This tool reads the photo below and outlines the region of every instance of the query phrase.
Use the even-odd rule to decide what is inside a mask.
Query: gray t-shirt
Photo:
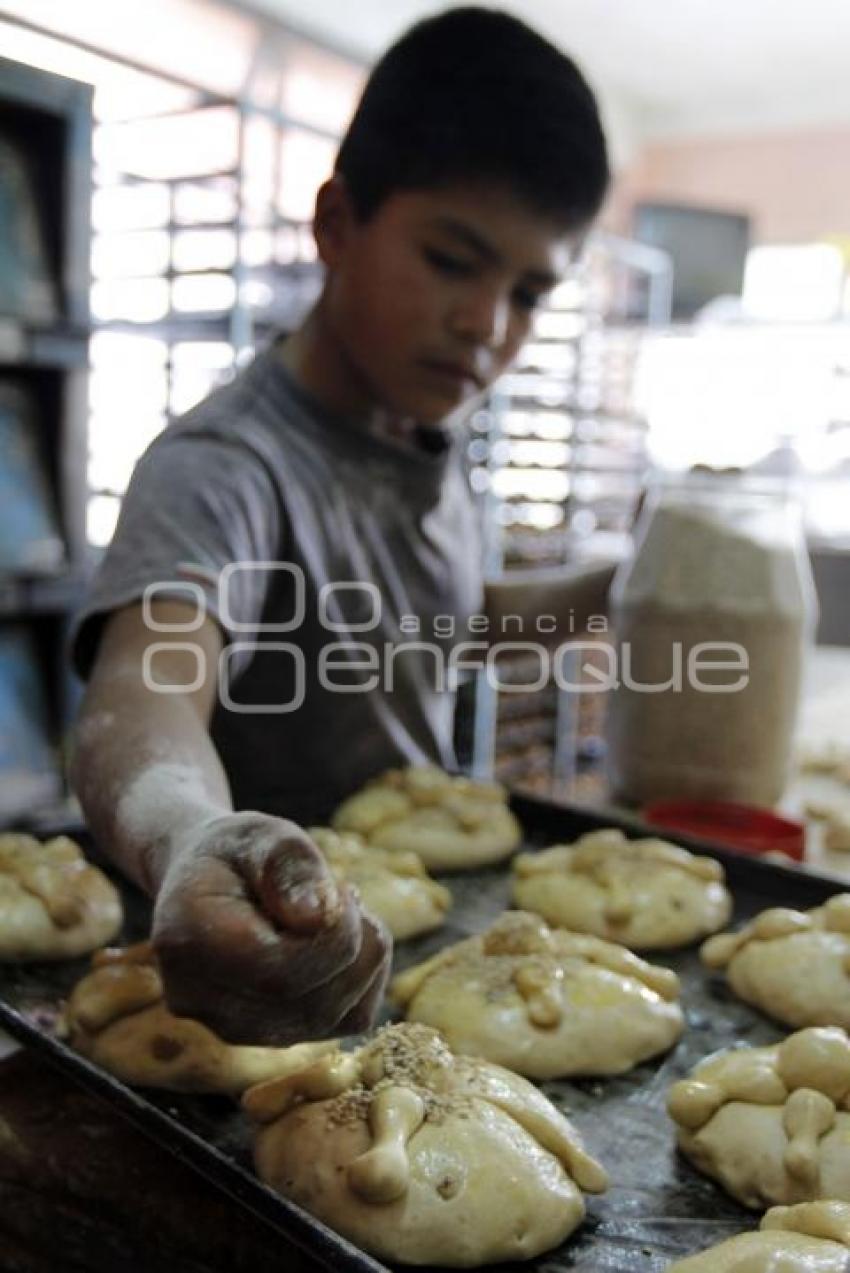
[[[235,808],[258,808],[306,823],[326,818],[339,800],[386,767],[405,762],[452,765],[454,695],[443,674],[453,645],[470,635],[462,625],[482,604],[480,525],[468,481],[463,434],[422,433],[422,446],[396,442],[325,410],[291,378],[274,346],[156,439],[136,466],[115,534],[74,630],[73,659],[83,677],[90,671],[104,617],[159,584],[155,595],[186,597],[217,620],[226,635],[211,733],[230,779]],[[160,642],[192,642],[188,631],[157,633]],[[154,655],[150,677],[158,680]]]

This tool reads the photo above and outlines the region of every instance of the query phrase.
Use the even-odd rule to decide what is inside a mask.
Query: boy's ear
[[[325,182],[317,192],[313,228],[319,258],[326,267],[333,268],[339,261],[349,242],[355,219],[354,209],[344,177],[336,175]]]

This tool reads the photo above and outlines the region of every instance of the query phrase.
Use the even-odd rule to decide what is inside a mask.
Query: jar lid
[[[678,800],[653,802],[642,810],[645,820],[655,826],[671,831],[692,835],[747,854],[757,855],[772,852],[782,852],[798,862],[803,861],[805,849],[805,828],[803,824],[758,807],[728,802]]]

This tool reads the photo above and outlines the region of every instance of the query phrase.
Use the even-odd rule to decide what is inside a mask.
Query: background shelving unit
[[[106,114],[95,129],[92,264],[92,304],[95,332],[92,344],[88,534],[95,548],[108,544],[134,461],[170,418],[183,413],[230,376],[276,331],[291,329],[308,309],[322,284],[310,227],[315,190],[331,171],[337,145],[366,72],[361,63],[311,43],[275,24],[251,17],[254,31],[238,94],[215,93],[165,72],[166,104],[149,113]],[[117,428],[117,406],[128,370],[143,388]]]
[[[635,404],[635,371],[642,342],[648,330],[669,321],[672,271],[667,254],[609,235],[595,234],[573,275],[554,292],[549,305],[536,317],[534,332],[516,369],[501,380],[488,408],[476,415],[471,452],[473,479],[484,500],[488,573],[623,557],[629,550],[631,528],[646,469],[646,423]],[[552,681],[536,692],[497,691],[482,672],[462,702],[465,714],[473,714],[471,757],[475,772],[494,776],[523,790],[555,798],[582,797],[585,769],[597,770],[602,746],[603,697],[596,693],[561,692]],[[498,679],[504,685],[534,684],[540,670],[537,657],[520,653],[503,656]],[[583,681],[576,661],[572,682]]]
[[[7,525],[0,576],[0,817],[7,820],[61,794],[63,785],[60,753],[76,694],[63,654],[70,612],[80,600],[86,571],[85,498],[89,288],[89,236],[91,189],[91,89],[81,83],[0,59],[0,141],[5,157],[4,215],[0,221],[0,258],[7,279],[0,279],[0,412],[4,413],[0,463],[6,483]],[[10,510],[15,496],[20,499],[17,522],[41,527],[37,538],[18,537]]]
[[[150,117],[100,125],[96,138],[92,296],[96,329],[93,348],[89,491],[94,515],[88,529],[93,544],[107,543],[135,458],[172,417],[183,413],[234,372],[274,331],[290,329],[308,309],[321,284],[307,221],[287,215],[281,161],[291,123],[277,111],[261,111],[243,99],[212,98],[206,93],[198,104]],[[144,390],[119,429],[117,422],[122,383],[115,363],[134,366]],[[330,168],[334,142],[330,134],[298,124],[299,133],[318,142]],[[222,136],[211,145],[207,137],[211,114],[220,122]]]

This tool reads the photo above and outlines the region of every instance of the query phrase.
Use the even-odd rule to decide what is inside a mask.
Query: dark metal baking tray
[[[721,981],[704,973],[694,948],[652,958],[678,971],[689,1027],[677,1047],[665,1057],[613,1080],[542,1083],[541,1088],[579,1127],[591,1152],[607,1167],[611,1183],[607,1194],[589,1199],[586,1222],[566,1244],[533,1262],[498,1266],[504,1271],[524,1269],[532,1273],[661,1273],[672,1260],[757,1225],[757,1216],[743,1209],[675,1153],[673,1127],[664,1109],[667,1087],[708,1053],[741,1041],[760,1046],[781,1039],[783,1031],[731,996]],[[55,1035],[57,1012],[64,996],[89,965],[83,962],[0,967],[0,1025],[107,1101],[144,1131],[225,1191],[319,1265],[329,1269],[373,1273],[385,1267],[261,1184],[251,1172],[249,1129],[234,1105],[226,1099],[133,1091],[72,1052]],[[668,838],[721,859],[735,900],[735,923],[770,905],[815,906],[842,888],[841,882],[724,851],[683,835]],[[438,948],[484,928],[509,904],[510,873],[505,867],[444,878],[456,898],[447,924],[439,932],[397,946],[395,966],[400,969],[429,956]],[[515,797],[512,803],[525,828],[527,847],[567,840],[601,826],[620,826],[629,834],[648,834],[640,821],[608,812],[556,805],[530,797]],[[137,940],[148,933],[149,905],[138,892],[122,883],[127,919],[122,939]]]

